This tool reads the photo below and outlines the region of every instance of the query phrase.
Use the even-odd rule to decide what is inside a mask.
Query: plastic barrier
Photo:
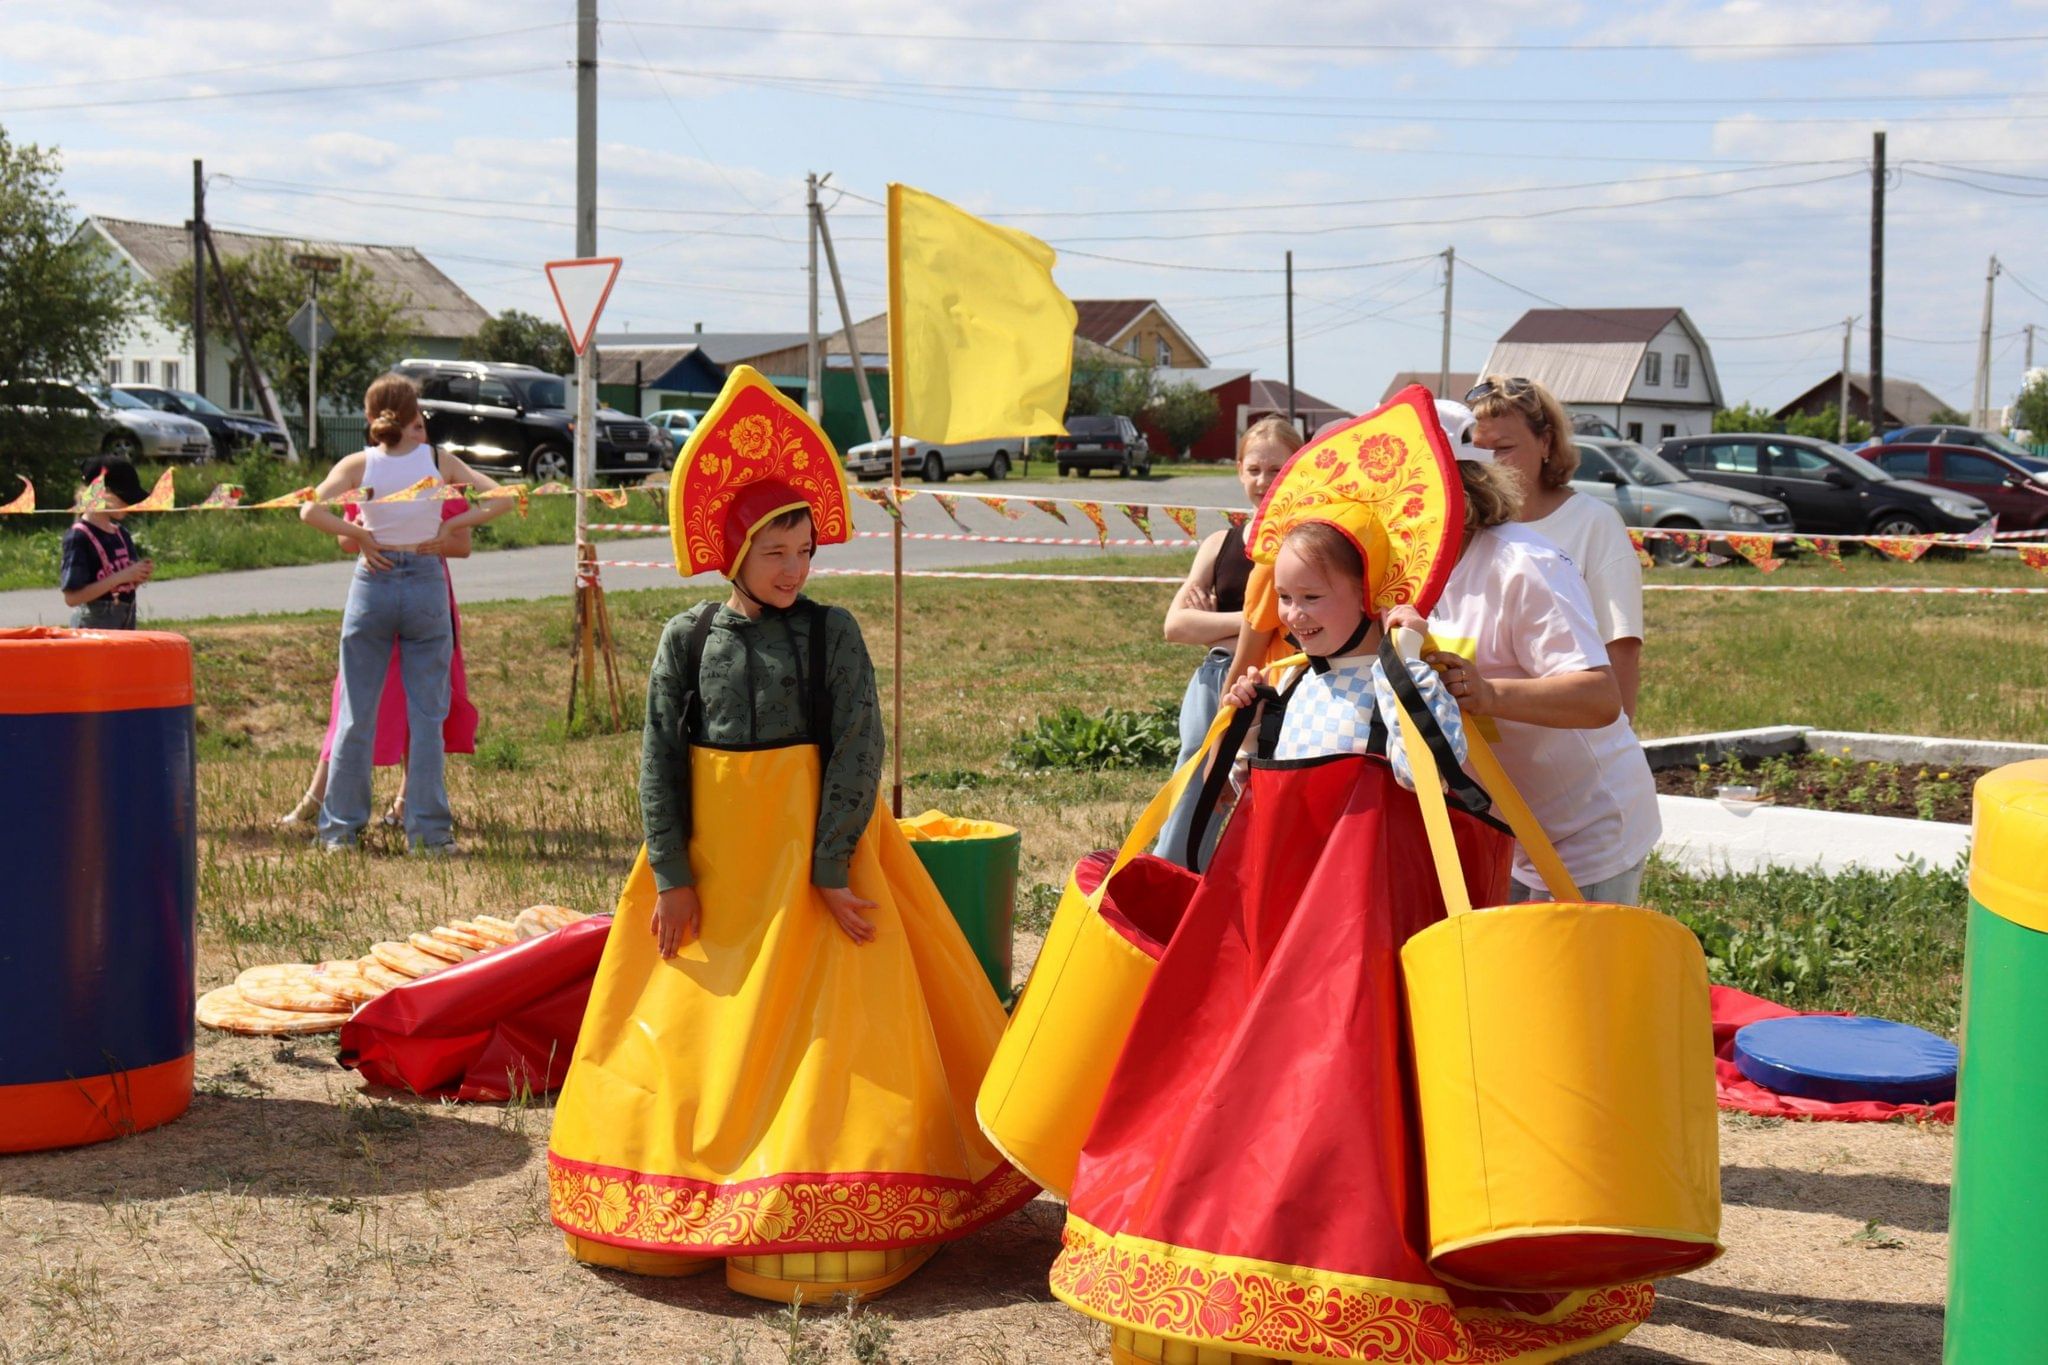
[[[189,642],[173,633],[0,629],[0,755],[6,756],[6,781],[0,783],[0,824],[10,853],[4,939],[0,939],[0,1152],[38,1150],[102,1141],[168,1122],[188,1107],[193,1087],[196,824],[192,663]]]
[[[1979,779],[1975,789],[1954,1178],[1951,1199],[1945,1357],[1950,1363],[2035,1360],[2048,1333],[2048,1296],[2041,1291],[2048,1260],[2043,1254],[2039,1212],[2048,1206],[2048,1167],[2041,1159],[2042,1136],[2048,1132],[2048,1088],[2042,1062],[2048,1051],[2048,855],[2048,759],[2001,767]]]

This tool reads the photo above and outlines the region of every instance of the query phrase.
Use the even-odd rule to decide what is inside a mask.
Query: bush
[[[1170,766],[1179,753],[1178,704],[1164,703],[1144,712],[1106,708],[1097,716],[1072,706],[1063,706],[1052,716],[1040,718],[1035,727],[1014,739],[1009,756],[1019,766],[1036,769],[1100,770],[1162,768]]]

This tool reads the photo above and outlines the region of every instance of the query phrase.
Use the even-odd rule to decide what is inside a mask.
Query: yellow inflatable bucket
[[[1046,938],[977,1094],[976,1115],[987,1138],[1018,1169],[1063,1200],[1070,1193],[1079,1153],[1158,960],[1198,880],[1192,873],[1158,859],[1131,860],[1152,845],[1165,820],[1227,726],[1231,711],[1225,707],[1202,747],[1156,795],[1112,859],[1105,852],[1083,860],[1070,876]]]
[[[1410,939],[1402,951],[1425,1158],[1432,1269],[1449,1282],[1489,1290],[1546,1292],[1588,1289],[1684,1273],[1719,1255],[1719,1167],[1712,1032],[1705,958],[1693,934],[1674,919],[1637,907],[1585,903],[1475,727],[1466,727],[1476,773],[1548,882],[1556,901],[1472,911],[1456,873],[1448,820],[1431,753],[1409,723],[1403,730],[1450,915]]]

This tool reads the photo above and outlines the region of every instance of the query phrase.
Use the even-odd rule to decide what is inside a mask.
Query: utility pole
[[[842,321],[843,332],[858,385],[870,440],[880,441],[883,435],[873,398],[863,357],[857,338],[826,218],[821,208],[814,214],[818,233],[824,249]],[[891,355],[891,365],[901,363],[901,358]],[[900,484],[900,470],[894,481]]]
[[[597,252],[597,0],[577,0],[576,123],[576,255],[580,260],[594,257]],[[575,534],[579,566],[587,555],[587,491],[593,480],[596,425],[596,388],[595,345],[590,345],[577,359],[577,409],[574,436]]]
[[[318,378],[319,344],[318,284],[320,272],[310,272],[311,344],[308,351],[309,365],[306,417],[307,427],[307,450],[309,458],[317,455],[319,444],[318,419]]]
[[[207,397],[207,328],[205,291],[206,269],[205,251],[206,239],[203,160],[195,158],[193,162],[193,219],[191,223],[193,286],[191,307],[195,370],[191,388],[203,399]]]
[[[2024,329],[2025,335],[2025,355],[2022,386],[2023,388],[2034,367],[2035,334],[2037,329],[2035,324],[2027,324]]]
[[[1990,412],[1991,392],[1990,370],[1991,364],[1991,341],[1993,325],[1995,279],[2002,269],[1995,254],[1989,258],[1979,344],[1978,359],[1972,418],[1972,425],[1981,430],[1988,430],[1991,424]]]
[[[1851,351],[1854,317],[1845,318],[1838,406],[1839,413],[1838,430],[1838,444],[1846,445],[1848,441],[1850,396],[1851,391],[1850,378]]]
[[[812,173],[807,176],[808,292],[807,393],[806,407],[813,421],[822,423],[824,412],[822,385],[822,359],[819,326],[818,230],[819,226],[819,177]]]
[[[1291,249],[1285,252],[1285,268],[1288,412],[1289,424],[1299,429],[1295,385],[1295,352],[1294,299],[1292,253]]]
[[[1886,133],[1877,130],[1873,136],[1869,335],[1869,388],[1870,418],[1874,436],[1882,436],[1884,429],[1883,300],[1884,198],[1886,171]]]
[[[1445,265],[1444,294],[1439,379],[1435,396],[1442,398],[1451,397],[1445,391],[1448,385],[1451,345],[1453,282],[1455,258],[1455,246],[1448,246],[1443,254]]]

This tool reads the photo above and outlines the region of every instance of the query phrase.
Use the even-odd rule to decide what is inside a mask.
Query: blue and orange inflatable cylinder
[[[32,628],[0,630],[0,752],[8,760],[0,791],[0,838],[7,867],[0,899],[0,1152],[43,1150],[103,1141],[165,1123],[185,1111],[192,1095],[195,991],[196,818],[193,677],[190,643],[176,634]]]

